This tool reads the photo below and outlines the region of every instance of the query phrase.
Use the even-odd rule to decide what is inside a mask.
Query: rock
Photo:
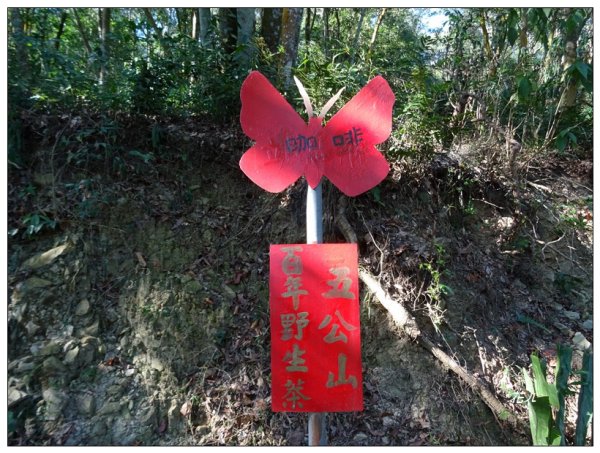
[[[62,348],[61,344],[54,340],[51,340],[43,346],[41,348],[38,353],[40,355],[44,356],[55,355],[60,353]]]
[[[164,366],[162,362],[158,359],[156,358],[152,358],[150,364],[151,367],[156,370],[160,372],[161,372],[164,370]]]
[[[578,312],[570,311],[565,310],[565,311],[562,312],[562,316],[563,315],[569,319],[573,320],[577,320],[580,319],[580,315]]]
[[[107,433],[107,427],[105,421],[98,417],[94,417],[94,423],[92,423],[92,429],[91,434],[94,441],[89,444],[93,445],[100,445],[106,443],[102,439]]]
[[[80,317],[85,316],[89,312],[91,307],[90,303],[88,299],[82,299],[77,306],[75,311],[75,315]]]
[[[587,340],[581,332],[576,332],[572,340],[575,347],[576,348],[582,351],[584,351],[590,348],[591,347],[591,343]]]
[[[68,398],[64,392],[53,387],[49,387],[51,388],[44,389],[42,393],[43,398],[46,404],[46,417],[51,420],[55,420],[62,415],[62,411],[66,404],[67,404]]]
[[[64,327],[63,332],[64,336],[69,337],[73,336],[72,335],[74,330],[74,326],[69,324],[65,326]]]
[[[9,387],[7,396],[7,400],[8,406],[9,408],[14,405],[15,405],[26,398],[27,398],[28,394],[25,392],[14,387]]]
[[[85,337],[81,344],[79,358],[79,363],[81,367],[85,367],[94,363],[97,357],[99,348],[99,343],[97,339],[92,337]]]
[[[83,415],[89,417],[93,416],[95,412],[96,408],[96,401],[94,395],[90,393],[83,393],[77,397],[76,403],[78,412]]]
[[[79,336],[90,336],[94,337],[98,336],[100,324],[99,326],[99,321],[97,318],[93,323],[86,327],[79,330],[78,332]]]
[[[364,432],[360,432],[356,434],[353,439],[356,442],[363,442],[367,440],[368,438],[367,434],[363,433]]]
[[[587,319],[589,320],[584,321],[582,325],[582,327],[586,330],[593,330],[593,320],[591,319]]]
[[[8,370],[10,375],[16,374],[20,374],[28,372],[34,369],[36,364],[32,356],[24,356],[8,364]]]
[[[156,423],[156,408],[151,404],[146,406],[148,408],[140,410],[140,424],[143,425],[154,426]]]
[[[130,423],[126,420],[118,416],[115,420],[111,428],[112,438],[112,445],[123,445],[121,446],[131,445],[136,439],[137,434],[130,429]]]
[[[43,361],[42,368],[43,372],[45,376],[49,377],[54,376],[59,376],[66,373],[67,369],[63,363],[55,356],[50,356]]]
[[[383,418],[382,422],[384,427],[388,428],[396,424],[394,418],[387,416]]]
[[[80,350],[79,346],[75,346],[75,347],[69,350],[65,355],[63,362],[65,365],[70,366],[77,365],[77,359],[79,355]]]
[[[36,324],[32,321],[30,320],[26,325],[25,327],[29,336],[33,336],[40,331],[40,326]]]
[[[68,252],[71,248],[69,242],[62,245],[51,249],[45,252],[36,255],[28,259],[23,265],[26,268],[32,269],[36,269],[44,266],[53,262],[53,261],[64,253]]]
[[[571,331],[567,326],[557,321],[556,320],[553,324],[561,333],[565,335],[569,335]]]
[[[184,429],[185,429],[185,421],[180,411],[181,404],[176,400],[172,400],[167,415],[169,432],[172,434],[176,434]]]
[[[107,395],[114,397],[120,397],[124,391],[124,389],[122,385],[117,383],[110,386],[107,390]]]
[[[110,402],[106,402],[98,412],[98,416],[104,416],[118,413],[120,410],[120,403],[118,402],[112,402],[108,401]]]

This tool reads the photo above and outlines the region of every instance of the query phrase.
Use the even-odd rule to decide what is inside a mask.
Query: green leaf
[[[578,403],[578,417],[576,422],[575,445],[581,446],[585,445],[586,434],[593,415],[593,355],[588,349],[584,353],[582,368],[582,381]]]
[[[525,100],[529,97],[531,90],[532,86],[530,80],[526,77],[522,77],[519,79],[518,86],[518,92],[519,98],[521,101]]]
[[[557,149],[561,152],[563,152],[565,150],[567,143],[567,138],[564,136],[559,136],[558,138],[557,136],[556,143]]]
[[[377,186],[371,190],[371,192],[372,194],[375,202],[383,206],[384,206],[384,204],[381,199],[381,192],[379,187]]]
[[[528,402],[528,407],[530,426],[533,444],[536,445],[548,445],[552,415],[548,397],[536,397],[535,400]]]
[[[8,432],[11,433],[17,430],[17,423],[16,418],[13,412],[12,411],[8,411],[7,415],[8,423]]]
[[[573,65],[581,75],[582,79],[587,79],[588,77],[588,72],[590,69],[590,65],[589,65],[581,60],[577,60]]]
[[[553,384],[549,384],[546,379],[546,372],[544,364],[540,361],[539,357],[532,353],[531,357],[534,379],[535,393],[536,397],[549,397],[549,402],[553,407],[557,408],[559,407],[558,396],[556,388]]]
[[[510,45],[513,46],[519,36],[519,30],[515,27],[509,27],[507,33],[507,38]]]
[[[555,378],[556,386],[558,393],[559,405],[559,409],[556,416],[556,427],[558,430],[560,438],[560,445],[566,445],[565,434],[565,396],[569,394],[568,384],[568,380],[571,373],[572,349],[568,347],[559,344],[557,347],[557,362]]]
[[[146,163],[154,159],[154,155],[151,153],[144,153],[140,151],[136,150],[130,150],[128,154],[133,157],[136,157],[141,159]]]

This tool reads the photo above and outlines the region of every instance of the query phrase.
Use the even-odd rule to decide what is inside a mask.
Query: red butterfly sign
[[[309,100],[305,99],[310,119],[307,125],[285,99],[259,71],[252,71],[241,87],[241,125],[246,135],[256,142],[241,158],[240,165],[243,172],[255,183],[268,192],[280,192],[304,175],[309,185],[314,189],[324,175],[347,196],[356,196],[374,187],[385,178],[389,170],[389,164],[375,146],[388,138],[391,132],[392,120],[392,108],[395,98],[387,82],[380,76],[375,77],[364,87],[323,126],[324,111],[320,117],[312,116]]]

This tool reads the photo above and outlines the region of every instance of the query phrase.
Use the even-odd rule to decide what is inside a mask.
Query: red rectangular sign
[[[358,280],[358,257],[356,244],[293,244],[289,245],[270,245],[270,314],[271,336],[272,402],[273,411],[300,412],[338,412],[363,410],[362,375],[360,343],[360,328]]]

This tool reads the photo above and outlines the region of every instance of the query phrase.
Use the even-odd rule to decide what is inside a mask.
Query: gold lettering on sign
[[[308,317],[309,312],[300,312],[296,314],[292,313],[280,314],[281,324],[283,328],[281,336],[281,340],[286,341],[293,337],[297,340],[302,340],[303,336],[303,329],[307,326],[309,322]],[[292,327],[295,323],[297,330],[296,336],[295,334],[294,336]]]
[[[283,357],[283,361],[290,364],[286,367],[286,371],[293,372],[308,372],[308,367],[304,365],[306,361],[301,356],[305,354],[306,351],[300,349],[298,345],[294,343],[292,351],[288,351]]]
[[[350,268],[345,266],[341,266],[339,267],[333,267],[329,269],[329,272],[335,276],[335,278],[326,282],[331,288],[329,291],[322,293],[323,297],[328,298],[339,298],[354,299],[355,297],[354,293],[349,290],[352,284],[352,279],[347,276],[350,274]]]
[[[329,388],[345,384],[351,384],[353,388],[357,388],[357,380],[355,376],[346,377],[346,368],[347,356],[341,352],[338,356],[338,379],[334,381],[334,373],[329,371],[326,387]]]
[[[288,379],[285,385],[287,391],[284,397],[283,407],[287,407],[288,403],[291,403],[291,408],[295,409],[297,404],[301,408],[303,407],[302,400],[307,400],[311,399],[302,393],[304,382],[300,379],[298,379],[295,384],[292,380]]]
[[[348,338],[344,332],[337,332],[341,329],[338,323],[334,323],[331,328],[328,334],[324,338],[325,343],[333,343],[339,341],[346,343],[348,342]],[[338,309],[337,309],[334,314],[342,325],[348,332],[353,331],[357,329],[357,327],[352,325],[345,321]],[[318,327],[319,330],[324,328],[332,322],[332,316],[328,314],[326,316]]]
[[[300,298],[300,296],[309,294],[306,290],[301,289],[302,283],[301,275],[303,271],[301,257],[295,254],[297,252],[301,252],[303,249],[299,246],[291,246],[289,247],[284,247],[280,250],[286,252],[282,262],[282,269],[284,274],[288,276],[285,283],[286,291],[280,295],[284,297],[290,297],[292,298],[294,310],[298,309]]]
[[[292,246],[290,247],[282,247],[281,250],[287,253],[283,259],[282,266],[283,272],[287,275],[298,275],[302,273],[302,264],[301,257],[295,254],[295,252],[301,252],[303,247],[297,246]]]

